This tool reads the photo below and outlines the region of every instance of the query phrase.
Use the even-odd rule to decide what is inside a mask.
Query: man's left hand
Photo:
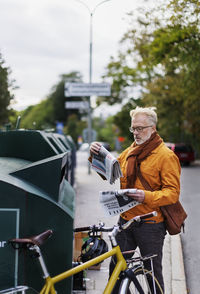
[[[144,202],[145,196],[145,194],[143,190],[139,190],[137,189],[135,193],[126,193],[126,195],[132,198],[140,203]]]

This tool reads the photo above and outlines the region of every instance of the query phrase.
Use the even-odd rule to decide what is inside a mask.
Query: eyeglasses
[[[134,127],[129,127],[129,131],[132,133],[136,132],[134,131],[141,132],[146,128],[152,127],[152,125],[150,126],[146,126],[142,127],[144,126],[140,126],[133,128]]]

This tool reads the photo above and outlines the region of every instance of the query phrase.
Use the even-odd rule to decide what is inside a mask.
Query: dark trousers
[[[164,223],[145,223],[138,223],[140,224],[134,223],[127,229],[117,234],[116,239],[120,247],[122,252],[124,251],[133,250],[139,247],[142,256],[153,254],[157,254],[157,257],[153,258],[154,273],[164,292],[164,284],[162,272],[162,255],[164,240],[166,232],[165,228]],[[115,266],[115,258],[112,258],[110,264],[110,276]],[[151,269],[150,260],[146,260],[144,264],[146,269]],[[111,294],[118,294],[119,285],[116,284],[116,286]],[[122,224],[126,222],[125,220],[120,217],[119,222]],[[132,256],[125,255],[126,259]]]

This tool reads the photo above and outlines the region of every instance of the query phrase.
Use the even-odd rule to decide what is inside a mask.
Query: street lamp
[[[92,83],[92,63],[93,47],[93,17],[96,10],[99,6],[106,2],[110,1],[112,0],[104,0],[100,2],[92,9],[90,9],[90,8],[87,4],[80,0],[74,0],[80,3],[87,8],[88,11],[90,15],[90,37],[89,56],[89,83]]]
[[[112,0],[104,0],[100,2],[92,9],[84,2],[80,0],[74,0],[82,4],[88,11],[90,15],[90,35],[89,54],[89,83],[92,83],[92,66],[93,48],[93,17],[96,10],[99,6],[106,2],[110,1]],[[88,117],[88,140],[89,146],[92,141],[92,126],[91,109],[91,105],[90,96],[89,98]],[[88,172],[90,175],[90,164],[88,167]]]

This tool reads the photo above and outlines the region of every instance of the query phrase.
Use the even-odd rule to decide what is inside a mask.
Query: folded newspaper
[[[117,179],[123,176],[122,175],[122,174],[119,163],[115,157],[106,149],[102,146],[101,147],[98,154],[99,155],[93,154],[92,155],[92,160],[91,165],[94,170],[102,175],[108,180],[110,184],[113,184],[115,181]]]
[[[137,189],[118,189],[120,190],[106,191],[100,191],[100,202],[103,208],[106,215],[109,216],[115,216],[124,212],[141,203],[137,202],[139,201],[134,200],[126,195],[126,193],[135,193]]]

